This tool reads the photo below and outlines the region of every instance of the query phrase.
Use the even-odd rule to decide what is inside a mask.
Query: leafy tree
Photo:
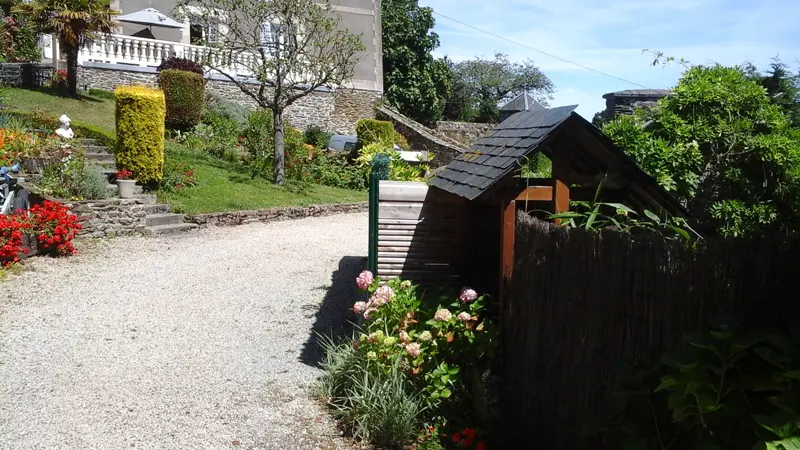
[[[109,0],[35,0],[31,3],[18,5],[12,10],[24,14],[39,33],[53,33],[57,35],[61,46],[67,57],[67,81],[69,94],[77,98],[78,52],[88,42],[103,34],[109,34],[120,25],[113,18],[119,13],[111,9]]]
[[[13,12],[12,9],[22,2],[18,0],[1,0],[0,7],[3,16],[0,22],[0,49],[1,57],[8,61],[16,62],[23,61],[37,61],[41,58],[41,53],[38,46],[38,37],[35,29],[27,23],[26,17],[18,12]]]
[[[447,117],[451,119],[459,119],[472,118],[473,121],[495,123],[499,119],[499,104],[524,92],[534,96],[539,102],[546,105],[554,89],[552,82],[531,60],[520,63],[511,62],[505,54],[497,53],[493,60],[478,58],[453,64],[453,85],[458,87],[459,98],[452,98],[450,111],[458,111],[460,117]]]
[[[435,23],[431,8],[418,6],[418,0],[383,0],[382,5],[382,32],[384,88],[387,101],[405,115],[424,124],[431,125],[441,119],[446,99],[450,91],[450,74],[446,61],[435,59],[430,52],[439,47],[439,36],[431,31]]]
[[[603,130],[663,186],[677,195],[687,206],[696,219],[726,236],[740,236],[771,230],[794,231],[799,224],[795,206],[800,198],[800,132],[792,128],[780,107],[772,104],[765,90],[747,76],[741,67],[708,66],[690,67],[674,89],[674,95],[661,100],[658,106],[648,111],[639,111],[636,116],[623,116],[605,125]]]
[[[217,50],[204,61],[208,67],[226,77],[259,106],[272,112],[275,144],[274,165],[274,179],[276,184],[284,184],[284,163],[285,147],[283,114],[288,107],[322,86],[337,87],[352,78],[358,54],[364,47],[360,37],[352,34],[339,26],[340,17],[329,4],[320,7],[314,0],[181,0],[179,8],[191,6],[207,12],[192,17],[205,28],[216,28],[223,24],[226,30],[220,42],[206,44]],[[255,75],[255,83],[238,77],[233,66],[246,68]]]
[[[789,67],[785,64],[777,57],[774,57],[766,73],[762,74],[758,70],[754,65],[748,63],[744,67],[745,72],[750,79],[754,80],[767,90],[767,93],[772,103],[778,106],[783,110],[793,127],[800,127],[800,72],[796,73],[792,73]]]
[[[599,128],[601,128],[606,122],[606,118],[604,109],[595,113],[592,119],[592,124]]]

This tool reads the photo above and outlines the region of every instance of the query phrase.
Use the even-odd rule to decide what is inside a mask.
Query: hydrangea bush
[[[428,442],[435,433],[436,440],[458,448],[485,448],[485,442],[475,438],[477,431],[464,445],[463,439],[452,440],[452,434],[464,429],[471,430],[469,383],[464,379],[467,369],[481,360],[492,356],[496,337],[496,328],[487,315],[485,298],[469,287],[462,289],[458,297],[429,299],[418,295],[417,287],[407,280],[393,279],[384,282],[365,270],[355,280],[358,287],[368,293],[368,300],[355,302],[352,307],[353,313],[363,321],[361,328],[352,341],[352,357],[364,363],[365,371],[387,374],[399,368],[423,403],[424,417],[419,419],[418,445]],[[338,399],[327,399],[334,404]]]

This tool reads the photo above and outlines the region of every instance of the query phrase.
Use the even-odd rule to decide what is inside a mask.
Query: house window
[[[261,25],[260,42],[260,46],[268,48],[271,53],[278,50],[291,50],[296,45],[295,36],[291,33],[286,25],[273,23],[265,23]]]
[[[220,38],[219,25],[217,22],[208,23],[204,20],[193,20],[190,16],[190,43],[194,45],[202,45],[206,43],[219,43]]]

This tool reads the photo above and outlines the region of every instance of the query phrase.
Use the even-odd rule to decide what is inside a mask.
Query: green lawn
[[[232,164],[203,155],[190,153],[177,144],[168,143],[167,158],[193,167],[198,177],[199,186],[174,192],[158,192],[159,201],[170,204],[175,211],[190,214],[260,209],[283,206],[300,206],[367,201],[366,191],[355,191],[318,185],[290,183],[287,187],[280,187],[260,178],[252,179],[249,174],[237,168]]]
[[[99,96],[94,93],[83,92],[80,99],[62,96],[48,89],[31,90],[9,87],[0,90],[0,96],[6,97],[3,103],[9,108],[26,111],[39,110],[50,115],[58,117],[65,113],[71,120],[92,124],[108,130],[115,130],[115,101],[105,96]]]

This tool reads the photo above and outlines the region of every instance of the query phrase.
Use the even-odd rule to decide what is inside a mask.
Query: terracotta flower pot
[[[120,198],[133,198],[135,190],[134,189],[136,184],[136,180],[116,180],[119,190],[119,194]]]

